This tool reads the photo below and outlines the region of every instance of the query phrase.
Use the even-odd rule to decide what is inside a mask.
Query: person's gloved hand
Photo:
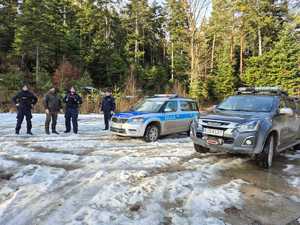
[[[18,104],[17,102],[16,107],[19,107],[19,103]]]

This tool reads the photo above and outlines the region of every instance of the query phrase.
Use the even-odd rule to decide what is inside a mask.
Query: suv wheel
[[[264,146],[263,151],[259,154],[258,155],[256,160],[259,165],[264,168],[270,168],[272,165],[274,157],[275,151],[275,140],[273,135],[271,135],[267,140]]]
[[[146,129],[144,137],[144,140],[147,142],[153,142],[157,141],[157,140],[159,137],[160,130],[158,126],[154,125],[149,125]]]
[[[194,144],[194,148],[196,152],[201,153],[205,153],[209,152],[209,149],[204,147],[200,145]]]

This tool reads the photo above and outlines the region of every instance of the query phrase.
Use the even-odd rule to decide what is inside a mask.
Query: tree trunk
[[[39,43],[36,47],[36,85],[38,85],[39,81]]]
[[[211,70],[210,70],[212,74],[214,67],[214,56],[215,46],[216,36],[214,33],[212,46],[211,59],[211,65],[210,66]]]
[[[135,63],[139,62],[138,61],[138,40],[137,38],[139,33],[138,28],[138,17],[136,14],[135,29],[136,36],[135,45]]]
[[[171,81],[174,81],[174,44],[172,41],[171,48]]]
[[[244,48],[243,50],[244,46],[243,47],[244,43],[244,36],[245,35],[241,34],[240,41],[240,76],[242,76],[243,72],[243,54]]]
[[[63,10],[63,25],[66,26],[66,8],[64,5]]]
[[[260,57],[262,54],[262,38],[261,33],[261,29],[259,26],[258,31],[258,40],[259,44],[258,42],[259,46],[259,53],[258,53]]]

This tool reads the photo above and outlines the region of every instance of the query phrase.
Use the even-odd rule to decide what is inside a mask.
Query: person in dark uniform
[[[27,134],[33,135],[31,131],[32,127],[32,121],[31,123],[32,116],[32,112],[31,114],[32,107],[36,104],[38,100],[36,96],[31,92],[29,90],[27,85],[23,85],[22,90],[15,96],[12,99],[17,108],[17,122],[15,130],[15,132],[17,135],[19,134],[24,117],[26,117],[27,127]]]
[[[52,133],[55,134],[60,134],[56,131],[56,127],[58,114],[61,108],[61,100],[57,92],[56,88],[52,87],[49,91],[45,96],[44,99],[44,105],[46,114],[45,129],[46,134],[50,135],[50,131],[49,128],[51,120],[52,120],[51,129],[52,127]]]
[[[79,107],[82,103],[82,99],[76,92],[75,88],[73,87],[72,86],[70,90],[68,93],[64,98],[64,103],[66,104],[65,121],[66,129],[65,133],[69,133],[71,130],[71,121],[72,119],[73,131],[76,135],[78,132],[78,121]]]
[[[109,122],[111,118],[113,113],[115,110],[115,100],[113,96],[112,95],[111,91],[107,89],[105,92],[105,97],[102,99],[101,110],[103,113],[104,114],[105,128],[104,130],[108,130],[109,128]]]

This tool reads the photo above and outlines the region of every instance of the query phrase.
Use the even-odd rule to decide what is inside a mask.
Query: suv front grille
[[[218,127],[227,126],[231,123],[225,122],[213,121],[203,120],[203,123],[210,127]]]
[[[128,120],[129,119],[121,118],[113,117],[112,120],[112,122],[117,123],[122,123],[123,124],[127,122]]]

